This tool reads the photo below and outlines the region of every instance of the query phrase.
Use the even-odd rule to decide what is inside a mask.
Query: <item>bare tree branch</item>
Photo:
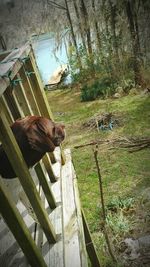
[[[50,5],[52,5],[57,8],[67,11],[67,9],[63,6],[53,1],[50,1],[48,0],[47,4]]]

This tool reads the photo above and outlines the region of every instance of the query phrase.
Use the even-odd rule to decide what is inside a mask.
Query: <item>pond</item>
[[[46,84],[47,84],[50,78],[53,73],[59,66],[63,64],[67,64],[68,66],[68,60],[65,45],[63,42],[60,48],[56,50],[56,43],[54,37],[53,38],[52,34],[43,34],[39,36],[35,36],[33,39],[33,46],[37,63],[42,79],[45,85]],[[67,81],[68,84],[70,82],[70,78],[68,76]]]

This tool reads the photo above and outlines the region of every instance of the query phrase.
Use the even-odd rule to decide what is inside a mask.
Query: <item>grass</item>
[[[74,149],[74,145],[84,144],[96,139],[107,139],[123,137],[149,136],[150,132],[149,128],[150,122],[149,110],[150,100],[148,96],[140,94],[133,96],[128,95],[119,99],[112,99],[98,100],[90,102],[80,102],[80,91],[73,90],[58,90],[48,93],[48,100],[56,121],[61,121],[65,123],[67,135],[64,146],[71,147],[75,168],[77,175],[81,201],[91,231],[103,266],[113,266],[111,260],[108,255],[104,238],[101,232],[101,208],[99,192],[99,187],[97,174],[92,147],[86,147],[79,149]],[[124,200],[128,203],[128,199],[135,198],[134,208],[135,212],[132,217],[130,214],[126,216],[119,211],[114,214],[109,212],[109,220],[112,230],[110,234],[115,240],[115,244],[132,232],[136,233],[133,226],[141,195],[145,188],[150,187],[150,177],[149,150],[147,149],[134,153],[130,153],[124,149],[117,149],[109,150],[103,147],[99,146],[99,152],[98,157],[103,181],[104,195],[106,206],[114,199],[117,198]],[[117,114],[120,120],[120,126],[113,129],[113,131],[103,131],[98,133],[96,130],[89,131],[81,125],[96,113],[105,113],[110,112]]]

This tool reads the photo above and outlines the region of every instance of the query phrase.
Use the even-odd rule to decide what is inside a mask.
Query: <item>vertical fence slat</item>
[[[50,178],[51,183],[52,182],[56,182],[57,181],[57,177],[56,177],[52,167],[51,161],[47,153],[43,158],[44,159],[42,159],[48,174]]]
[[[34,115],[42,115],[39,109],[39,107],[34,94],[33,92],[34,90],[34,84],[32,84],[32,76],[29,78],[27,73],[29,73],[31,72],[26,70],[28,70],[28,66],[27,63],[20,69],[19,74],[22,81],[22,84],[25,89],[25,93],[28,100],[32,109]],[[56,160],[53,153],[50,153],[46,155],[47,159],[48,160],[45,160],[44,164],[46,164],[45,168],[46,166],[49,175],[52,180],[52,181],[56,181],[55,176],[52,169],[52,165],[51,167],[50,163],[48,167],[47,162],[50,162],[49,157],[50,155],[51,162],[54,163],[56,162]],[[33,75],[32,73],[31,75]],[[33,72],[33,69],[32,70]]]
[[[23,66],[18,73],[18,78],[22,80],[21,81],[15,88],[14,93],[16,96],[19,102],[22,107],[23,111],[25,115],[41,115],[36,102],[31,85],[29,80],[26,74],[25,75],[25,70]],[[46,154],[43,160],[45,166],[51,181],[53,182],[57,180],[56,179],[48,154]],[[32,112],[35,111],[36,113]]]
[[[28,68],[32,71],[34,71],[34,73],[32,77],[31,83],[33,82],[34,87],[35,89],[34,91],[35,97],[39,106],[41,109],[41,114],[46,117],[51,119],[54,120],[50,107],[48,103],[48,101],[46,95],[44,91],[44,87],[41,80],[35,59],[32,47],[29,56],[30,54],[30,59],[27,64],[28,64]],[[64,153],[62,153],[62,148],[61,150],[61,154],[62,162],[63,166],[65,164],[65,160]],[[51,160],[54,161],[55,161],[54,154],[51,155]]]
[[[37,217],[49,242],[51,243],[55,243],[56,241],[56,235],[53,226],[50,221],[48,215],[43,206],[39,195],[37,191],[34,183],[27,167],[20,150],[18,145],[6,119],[6,118],[2,110],[1,109],[0,125],[1,123],[0,134],[0,138],[2,142],[4,148],[6,152],[10,162],[12,165],[22,185],[25,192],[29,199],[29,200],[32,204],[32,206]]]
[[[54,209],[55,207],[56,209],[56,204],[54,196],[48,183],[46,178],[42,167],[40,163],[39,163],[35,166],[35,170],[36,172],[41,185],[46,198],[49,204],[50,208]]]
[[[11,84],[6,90],[4,93],[4,96],[6,101],[8,105],[12,115],[14,119],[15,120],[21,117],[21,116],[20,112],[19,112],[17,107],[13,96],[12,91]]]
[[[32,111],[31,107],[25,94],[24,88],[22,82],[20,82],[15,86],[14,90],[14,94],[16,97],[19,104],[19,105],[23,111],[25,116],[32,114],[33,114]],[[19,74],[17,74],[17,79],[21,79]]]
[[[22,115],[25,116],[32,114],[32,112],[29,105],[28,101],[24,93],[24,88],[21,81],[15,86],[14,91],[14,95],[15,95],[22,110]],[[56,181],[56,178],[52,167],[51,162],[46,154],[44,158],[43,157],[43,161],[45,165],[45,167],[49,175],[50,179],[52,182]],[[51,191],[49,189],[49,198],[51,198],[51,207],[54,208],[56,207],[56,205],[53,199],[53,196]],[[20,78],[20,75],[18,73],[17,78],[21,79]],[[41,173],[39,170],[39,172],[41,178]],[[37,168],[38,170],[40,169],[38,168]],[[42,185],[43,187],[43,182]],[[45,190],[44,191],[45,193]]]
[[[22,84],[25,89],[25,93],[27,98],[29,102],[34,115],[41,115],[39,108],[34,95],[33,93],[33,89],[31,85],[30,80],[27,73],[27,69],[26,71],[24,64],[23,67],[19,70],[19,74],[22,81]]]
[[[34,72],[31,77],[33,78],[31,79],[30,80],[31,84],[33,84],[34,92],[35,97],[39,107],[42,115],[53,120],[53,116],[49,105],[48,102],[44,89],[44,87],[42,83],[41,78],[39,75],[39,73],[35,60],[32,50],[31,49],[30,55],[29,53],[30,58],[27,62],[28,71],[33,72]]]
[[[10,125],[11,123],[12,125],[13,119],[13,117],[9,109],[5,99],[3,95],[1,97],[1,102],[3,110]]]
[[[33,240],[29,231],[21,216],[14,203],[6,188],[6,187],[2,182],[0,179],[0,203],[1,203],[0,207],[0,211],[3,217],[13,234],[27,258],[32,267],[38,266],[39,267],[46,267],[46,264],[40,251]]]
[[[16,97],[15,93],[15,89],[13,89],[12,93],[12,97],[16,106],[17,109],[20,115],[19,118],[25,117],[24,116],[24,114],[21,107],[17,97]]]
[[[49,105],[48,102],[46,95],[44,91],[44,87],[42,84],[41,77],[40,79],[39,73],[34,57],[32,50],[31,49],[30,55],[29,53],[30,57],[29,60],[25,63],[25,67],[28,71],[28,73],[32,73],[29,79],[30,81],[31,87],[35,89],[34,90],[33,93],[37,103],[40,110],[41,115],[50,119],[53,120],[53,116]],[[54,154],[55,153],[49,153],[50,155],[51,160],[53,163],[57,161],[56,160]]]

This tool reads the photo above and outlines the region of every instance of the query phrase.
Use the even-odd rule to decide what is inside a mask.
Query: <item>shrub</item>
[[[115,91],[115,81],[112,81],[112,79],[108,77],[105,77],[100,80],[96,80],[93,84],[89,86],[87,85],[83,86],[83,88],[81,90],[81,101],[92,101],[100,97],[104,98],[109,96],[113,94]]]

